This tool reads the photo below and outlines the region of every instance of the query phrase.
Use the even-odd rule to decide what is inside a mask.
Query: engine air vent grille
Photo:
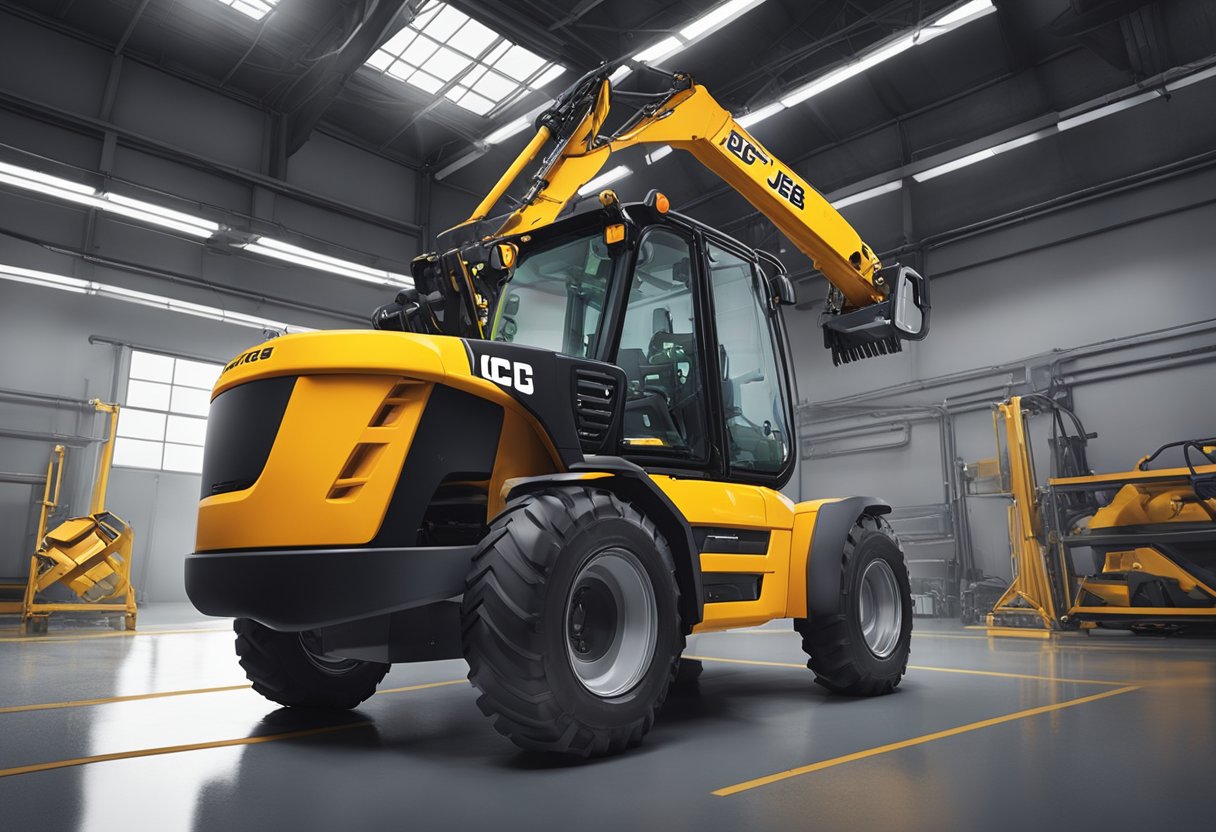
[[[583,367],[575,369],[575,402],[576,424],[579,440],[584,452],[593,453],[602,451],[611,430],[620,393],[619,381],[609,373]]]

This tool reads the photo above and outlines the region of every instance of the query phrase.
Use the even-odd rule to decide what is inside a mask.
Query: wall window
[[[218,378],[223,365],[177,358],[133,349],[125,396],[120,411],[113,462],[117,465],[157,470],[201,473],[204,440],[211,389]]]

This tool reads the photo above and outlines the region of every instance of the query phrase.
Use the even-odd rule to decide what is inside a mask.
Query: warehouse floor
[[[784,621],[763,630],[694,637],[687,653],[708,658],[699,688],[673,696],[643,747],[622,757],[573,766],[517,751],[480,716],[461,661],[394,667],[377,696],[351,714],[281,711],[246,688],[225,622],[199,619],[182,606],[148,607],[135,636],[100,629],[56,631],[35,640],[0,631],[0,825],[7,829],[235,830],[403,828],[797,830],[962,830],[1211,828],[1211,777],[1216,768],[1216,642],[1103,634],[1060,641],[996,640],[943,621],[917,621],[910,672],[896,695],[873,700],[847,700],[828,696],[803,668],[797,639]]]

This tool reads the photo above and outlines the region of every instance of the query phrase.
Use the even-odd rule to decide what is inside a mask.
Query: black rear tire
[[[685,642],[679,619],[679,597],[671,551],[654,524],[636,509],[607,491],[590,488],[553,488],[530,493],[512,501],[492,525],[474,558],[462,603],[463,650],[470,667],[469,680],[480,690],[479,709],[494,720],[494,728],[522,748],[587,758],[618,753],[641,742],[667,695]],[[610,592],[593,602],[584,593],[589,568],[615,557],[637,576],[633,607]],[[584,662],[596,655],[609,655],[609,666],[630,668],[615,689],[597,688]],[[634,612],[640,605],[647,613],[640,618]],[[636,648],[626,652],[627,637]],[[593,619],[603,626],[592,630]]]
[[[836,693],[857,696],[871,696],[889,694],[895,690],[906,671],[909,656],[913,617],[909,577],[901,548],[888,523],[881,518],[866,514],[861,516],[849,533],[841,557],[841,596],[839,613],[816,616],[812,610],[810,619],[795,619],[795,628],[803,638],[802,647],[809,656],[808,666],[815,674],[817,683]],[[867,642],[862,623],[863,578],[868,567],[877,560],[884,561],[896,583],[901,608],[892,616],[898,621],[898,633],[891,648],[876,653]]]
[[[329,659],[307,649],[307,634],[275,631],[251,619],[236,619],[233,624],[236,635],[236,652],[254,690],[271,701],[287,706],[334,709],[352,709],[373,695],[390,666],[386,664],[348,659]]]

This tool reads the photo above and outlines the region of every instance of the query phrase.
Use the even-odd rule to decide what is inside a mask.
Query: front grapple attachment
[[[928,281],[908,267],[899,267],[887,298],[877,303],[860,308],[826,315],[822,321],[825,347],[831,350],[834,366],[869,358],[901,352],[903,340],[921,340],[928,334],[930,310]]]

